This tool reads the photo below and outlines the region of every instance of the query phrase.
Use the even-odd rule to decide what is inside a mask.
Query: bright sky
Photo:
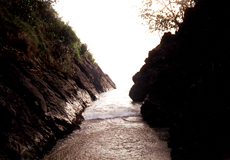
[[[106,74],[108,74],[117,85],[126,84],[127,82],[131,82],[133,76],[141,67],[144,63],[145,58],[148,56],[148,51],[152,49],[159,44],[159,38],[150,33],[146,33],[146,28],[141,23],[141,19],[137,15],[136,9],[133,6],[140,4],[142,0],[60,0],[54,7],[65,22],[69,21],[69,25],[75,30],[77,36],[81,39],[82,43],[86,43],[91,52],[99,65]]]

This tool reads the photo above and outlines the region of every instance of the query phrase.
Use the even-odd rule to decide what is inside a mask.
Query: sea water
[[[134,160],[138,159],[143,160],[170,160],[170,150],[167,146],[167,142],[163,138],[168,136],[167,129],[164,128],[158,129],[151,128],[147,123],[143,121],[140,112],[141,103],[133,103],[128,94],[130,86],[123,86],[123,87],[101,94],[99,99],[91,104],[91,106],[86,109],[83,114],[85,120],[81,124],[81,129],[77,129],[71,134],[65,138],[58,141],[56,145],[48,155],[43,159],[52,160],[105,160],[109,159],[118,160],[125,160],[130,159]]]

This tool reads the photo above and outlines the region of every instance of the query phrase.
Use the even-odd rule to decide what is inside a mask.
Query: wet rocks
[[[31,70],[26,68],[19,63],[15,63],[12,61],[6,62],[4,67],[1,68],[0,87],[0,142],[0,159],[36,159],[43,156],[55,143],[57,139],[69,133],[78,126],[83,119],[81,114],[85,107],[89,106],[90,102],[96,99],[99,93],[115,88],[115,85],[109,77],[103,73],[99,67],[95,67],[89,60],[85,59],[81,64],[74,63],[73,67],[75,74],[71,75],[54,70],[49,72],[44,71],[40,71],[39,76]]]

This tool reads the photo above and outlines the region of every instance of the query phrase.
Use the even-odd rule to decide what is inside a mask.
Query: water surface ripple
[[[150,126],[141,120],[140,113],[140,104],[132,103],[131,99],[128,96],[128,88],[126,89],[118,89],[102,94],[99,100],[93,102],[91,107],[87,108],[83,115],[85,119],[81,125],[81,129],[75,131],[64,139],[58,141],[56,145],[45,159],[50,160],[103,160],[110,159],[119,160],[132,159],[151,160],[149,159],[158,160],[170,160],[170,150],[167,146],[167,142],[161,138],[167,137],[167,129],[162,129],[158,130],[148,127]]]

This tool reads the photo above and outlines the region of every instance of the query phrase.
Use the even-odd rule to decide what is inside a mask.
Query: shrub
[[[44,68],[50,68],[54,67],[63,71],[70,71],[71,69],[69,64],[71,63],[71,59],[75,59],[81,61],[81,56],[86,55],[90,61],[94,62],[95,60],[91,54],[88,49],[87,44],[82,44],[70,25],[62,21],[58,16],[57,12],[53,9],[51,5],[53,1],[49,0],[43,1],[37,0],[25,1],[21,0],[17,1],[13,0],[4,0],[0,2],[0,21],[4,24],[0,26],[0,37],[2,49],[3,48],[10,45],[10,53],[15,54],[18,60],[24,60],[36,63],[36,66],[40,65]],[[21,53],[27,53],[25,54],[18,54]]]
[[[88,51],[88,47],[87,44],[83,43],[82,45],[81,43],[81,49],[80,47],[81,53],[81,55],[83,55]]]
[[[74,50],[72,54],[72,57],[76,59],[81,61],[81,57],[80,53],[81,51],[81,47],[79,43],[75,43],[73,49],[74,47]]]

